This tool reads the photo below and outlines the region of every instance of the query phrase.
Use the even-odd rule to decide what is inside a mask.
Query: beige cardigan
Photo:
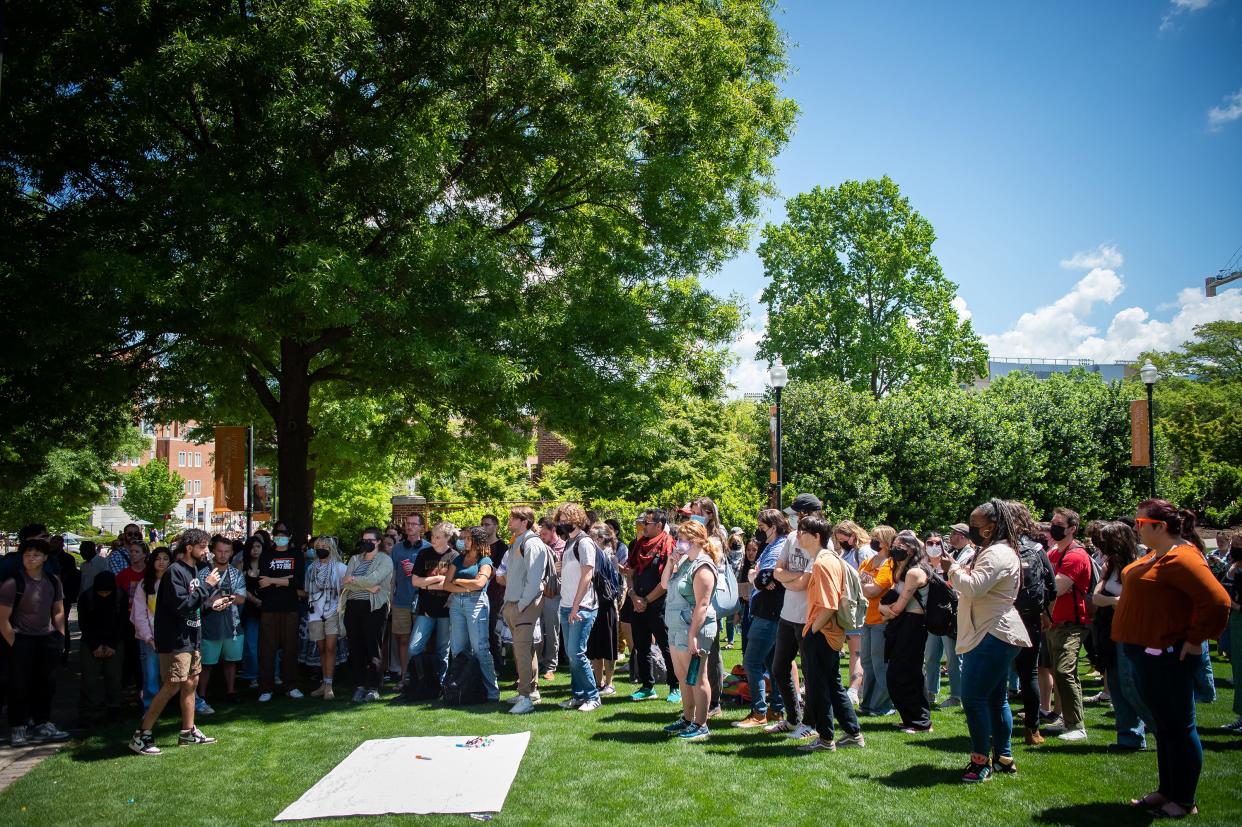
[[[354,582],[343,586],[337,612],[343,616],[347,602],[358,594],[366,591],[369,586],[380,585],[379,592],[368,594],[371,612],[389,604],[392,591],[394,568],[390,557],[382,551],[375,553],[367,574],[359,578]],[[361,555],[353,555],[349,561],[345,577],[352,577],[361,559]]]
[[[968,571],[955,563],[950,567],[949,578],[959,597],[956,651],[959,655],[976,648],[986,635],[991,634],[1006,643],[1023,648],[1031,647],[1032,643],[1014,603],[1018,593],[1021,573],[1019,556],[1008,544],[998,542],[975,556]]]

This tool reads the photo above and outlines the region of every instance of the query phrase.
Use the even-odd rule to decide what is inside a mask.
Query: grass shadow
[[[655,744],[671,740],[667,734],[659,730],[633,730],[610,732],[597,732],[591,735],[591,740],[631,744]]]
[[[945,785],[961,786],[962,769],[949,769],[926,764],[918,764],[898,770],[886,776],[874,776],[858,774],[851,774],[854,779],[875,782],[885,786],[902,789],[924,788]]]
[[[969,753],[971,748],[970,738],[966,736],[924,738],[916,736],[911,736],[905,743],[911,746],[917,746],[939,751],[963,754]]]
[[[1144,809],[1132,807],[1128,803],[1114,802],[1099,802],[1094,803],[1048,808],[1033,817],[1036,823],[1079,826],[1095,825],[1140,824],[1150,823],[1153,819]]]

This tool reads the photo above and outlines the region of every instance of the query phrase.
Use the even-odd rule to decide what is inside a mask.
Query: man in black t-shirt
[[[283,686],[289,698],[299,699],[304,696],[296,686],[299,649],[298,631],[299,621],[299,584],[304,583],[305,559],[293,546],[289,529],[279,524],[273,531],[273,548],[263,550],[259,560],[259,587],[258,594],[261,604],[259,643],[260,677],[260,702],[270,701],[275,690],[275,673],[277,650],[282,651],[281,670]]]
[[[201,609],[215,609],[217,603],[231,601],[230,597],[220,595],[216,589],[221,576],[214,569],[200,581],[199,568],[206,559],[209,542],[207,532],[191,528],[183,534],[176,548],[177,558],[161,578],[158,587],[153,627],[155,647],[159,655],[162,685],[128,744],[130,749],[140,755],[158,755],[161,751],[154,744],[152,729],[166,705],[175,695],[179,695],[182,726],[178,740],[179,746],[212,744],[216,740],[205,735],[194,724],[196,691],[201,670]]]

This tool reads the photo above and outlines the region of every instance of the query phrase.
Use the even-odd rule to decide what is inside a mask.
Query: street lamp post
[[[780,508],[782,504],[783,478],[782,435],[782,392],[788,381],[788,374],[787,370],[778,357],[776,361],[770,368],[770,382],[774,390],[776,414],[775,419],[775,433],[776,489],[775,493],[776,507]]]
[[[1141,378],[1146,387],[1148,420],[1149,444],[1149,485],[1151,498],[1156,498],[1156,462],[1155,451],[1153,387],[1158,377],[1158,371],[1149,358],[1140,369]]]

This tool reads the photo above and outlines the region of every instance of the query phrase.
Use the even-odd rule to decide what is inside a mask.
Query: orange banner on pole
[[[1131,438],[1131,450],[1132,454],[1131,463],[1132,467],[1147,467],[1151,465],[1150,447],[1150,425],[1148,405],[1146,400],[1132,400],[1130,406]]]
[[[246,468],[247,460],[246,427],[215,427],[214,475],[215,481],[215,509],[240,512],[246,509]]]

